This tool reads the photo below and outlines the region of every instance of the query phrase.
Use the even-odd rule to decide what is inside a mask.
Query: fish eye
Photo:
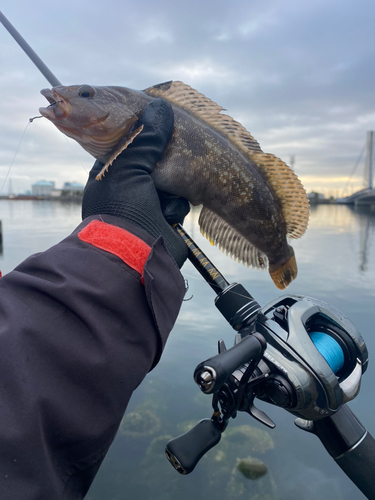
[[[78,90],[78,95],[81,97],[86,98],[90,98],[94,97],[95,93],[96,93],[94,88],[88,85],[82,85]]]

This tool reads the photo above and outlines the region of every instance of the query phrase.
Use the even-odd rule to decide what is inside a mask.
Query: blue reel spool
[[[329,335],[322,332],[310,332],[309,335],[316,348],[325,359],[334,373],[338,373],[343,366],[345,360],[343,351],[341,347],[336,340]]]

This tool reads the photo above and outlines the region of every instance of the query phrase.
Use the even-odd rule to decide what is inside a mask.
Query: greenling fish
[[[272,154],[263,153],[258,143],[241,124],[221,112],[223,108],[182,82],[166,82],[141,91],[120,87],[95,87],[88,85],[60,86],[40,91],[50,103],[50,107],[40,108],[40,113],[51,121],[62,132],[75,140],[87,151],[105,165],[97,179],[101,179],[114,160],[132,141],[141,132],[136,123],[145,106],[154,98],[164,98],[171,103],[174,111],[175,123],[173,135],[162,159],[154,170],[153,177],[157,189],[178,196],[185,197],[194,205],[203,205],[199,220],[201,231],[210,241],[235,259],[256,268],[269,268],[270,275],[278,288],[283,289],[297,276],[297,267],[292,247],[287,243],[287,238],[300,238],[307,228],[309,209],[306,193],[298,178],[286,164]]]

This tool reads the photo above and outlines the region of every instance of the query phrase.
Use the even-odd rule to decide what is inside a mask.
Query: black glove
[[[82,206],[82,218],[84,219],[92,215],[106,214],[122,218],[146,231],[155,238],[162,236],[169,254],[173,257],[180,268],[187,257],[187,248],[182,239],[168,223],[182,222],[190,208],[187,200],[183,198],[176,198],[160,192],[164,212],[168,221],[164,218],[158,193],[150,175],[156,164],[161,158],[172,134],[174,122],[173,110],[170,104],[162,99],[155,99],[145,107],[137,126],[144,125],[143,130],[125,150],[115,160],[103,179],[99,181],[94,179],[104,165],[97,160],[90,173],[84,192]]]

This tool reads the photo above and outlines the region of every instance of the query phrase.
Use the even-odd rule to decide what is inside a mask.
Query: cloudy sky
[[[43,0],[2,0],[0,9],[63,84],[121,85],[139,90],[167,80],[182,80],[221,105],[253,134],[264,151],[274,153],[288,163],[295,157],[294,169],[308,191],[315,189],[328,194],[341,195],[359,187],[362,181],[363,164],[359,166],[349,186],[348,181],[365,143],[366,131],[375,129],[375,5],[373,0],[231,0],[192,0],[181,2],[166,0],[108,1],[89,0],[50,2]],[[37,109],[47,103],[38,91],[50,86],[0,23],[0,189],[13,160],[11,175],[13,191],[23,191],[39,180],[54,180],[59,188],[66,180],[84,183],[94,159],[78,145],[67,139],[44,117],[29,124],[28,119],[39,114]],[[5,183],[2,194],[8,194],[9,178]]]

